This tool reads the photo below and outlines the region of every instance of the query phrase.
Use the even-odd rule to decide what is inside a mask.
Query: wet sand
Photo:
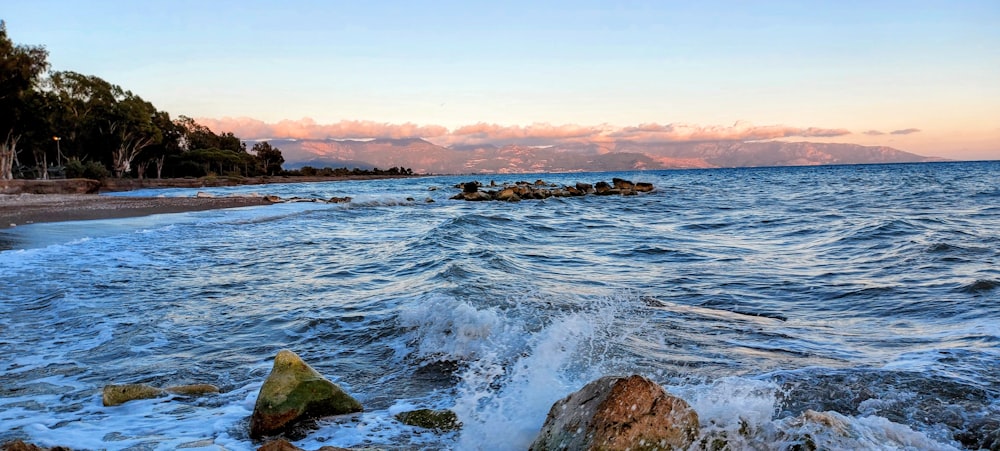
[[[190,197],[127,197],[105,196],[94,194],[19,194],[17,195],[0,195],[0,229],[35,223],[134,217],[166,213],[175,213],[251,206],[270,205],[269,201],[261,197],[214,197],[210,198]]]

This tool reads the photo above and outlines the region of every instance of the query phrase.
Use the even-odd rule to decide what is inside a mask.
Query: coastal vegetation
[[[303,168],[297,171],[283,171],[284,159],[280,149],[265,141],[257,142],[248,149],[245,141],[230,132],[216,133],[193,119],[182,115],[175,117],[134,93],[99,77],[70,71],[49,71],[47,50],[41,46],[17,44],[8,37],[5,24],[0,20],[0,180],[25,179],[84,178],[99,180],[111,178],[122,179],[213,177],[237,178],[284,175],[410,175],[413,171],[403,168],[365,170]]]

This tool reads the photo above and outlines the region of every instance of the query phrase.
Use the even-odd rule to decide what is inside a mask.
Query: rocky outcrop
[[[358,412],[362,411],[362,405],[338,386],[325,378],[293,352],[288,350],[282,350],[277,355],[271,372],[260,389],[250,423],[250,434],[252,438],[258,438],[283,432],[305,419]]]
[[[539,434],[529,449],[534,451],[555,450],[657,450],[687,449],[699,435],[698,416],[684,400],[667,394],[659,385],[641,376],[634,375],[627,377],[604,377],[588,384],[580,390],[557,402],[553,405]]]
[[[450,410],[441,410],[420,409],[412,411],[401,412],[394,417],[403,424],[439,431],[448,431],[460,429],[463,424],[459,421],[456,413]]]
[[[108,385],[103,388],[102,393],[102,402],[104,406],[116,406],[132,400],[150,399],[155,398],[169,394],[175,394],[185,396],[198,396],[213,393],[218,393],[219,389],[216,386],[208,384],[200,384],[184,385],[168,387],[163,389],[144,384],[125,384],[121,385]]]
[[[455,186],[463,191],[450,198],[454,200],[477,201],[493,201],[516,202],[528,199],[544,199],[552,197],[578,197],[590,194],[601,195],[635,195],[640,192],[649,192],[654,190],[653,184],[644,182],[636,183],[616,177],[613,181],[614,185],[601,181],[594,185],[583,183],[577,183],[573,186],[560,186],[539,180],[533,183],[523,182],[502,185],[499,190],[480,190],[482,184],[476,181],[461,183]],[[490,186],[496,186],[495,182],[491,182]]]

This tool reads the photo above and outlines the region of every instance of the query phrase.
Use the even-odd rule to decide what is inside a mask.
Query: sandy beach
[[[396,178],[400,176],[370,175],[365,174],[331,177],[256,177],[235,179],[219,178],[177,179],[112,179],[99,182],[85,179],[42,180],[0,180],[0,229],[35,223],[134,217],[156,214],[267,205],[272,203],[262,197],[131,197],[101,196],[97,192],[126,191],[147,188],[194,188],[245,185],[262,185],[274,183],[295,183]]]
[[[15,195],[0,195],[0,229],[35,223],[132,217],[158,214],[264,205],[272,203],[261,197],[215,197],[211,198],[181,197],[126,197],[104,196],[96,194],[19,194]]]

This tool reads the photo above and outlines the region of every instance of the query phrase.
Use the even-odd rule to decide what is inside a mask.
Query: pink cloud
[[[906,135],[919,132],[921,131],[920,129],[912,128],[906,128],[908,129],[895,130],[891,132],[890,133],[890,134],[895,135]]]
[[[420,125],[411,123],[393,124],[370,121],[342,121],[330,124],[319,124],[309,118],[268,123],[252,118],[225,118],[220,119],[200,118],[196,120],[216,132],[231,132],[245,139],[357,139],[380,138],[423,138],[442,145],[516,144],[523,145],[547,145],[573,143],[637,143],[648,144],[681,142],[748,141],[795,137],[832,137],[850,134],[848,130],[811,127],[805,128],[780,125],[757,126],[739,121],[731,126],[703,126],[675,123],[666,124],[648,123],[625,127],[616,127],[605,124],[592,126],[570,124],[556,125],[537,123],[523,126],[478,123],[461,126],[451,130],[440,125]]]
[[[219,119],[199,118],[195,120],[216,132],[231,132],[244,139],[326,139],[409,138],[423,137],[430,138],[442,136],[449,132],[445,127],[433,125],[421,126],[413,123],[393,124],[370,121],[342,121],[330,124],[319,124],[309,117],[298,120],[284,120],[271,124],[255,119],[243,117],[237,118],[224,117]]]

